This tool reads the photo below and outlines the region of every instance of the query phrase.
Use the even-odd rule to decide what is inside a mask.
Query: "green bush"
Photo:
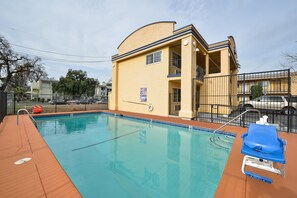
[[[263,95],[263,89],[261,85],[253,85],[251,88],[252,99],[258,98],[259,97]]]

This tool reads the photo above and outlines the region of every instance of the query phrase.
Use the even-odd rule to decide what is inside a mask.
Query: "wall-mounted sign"
[[[147,102],[147,88],[140,88],[140,101],[143,102]]]

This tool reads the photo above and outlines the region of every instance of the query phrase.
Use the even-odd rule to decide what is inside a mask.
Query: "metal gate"
[[[291,81],[297,79],[297,74],[288,70],[276,70],[274,71],[270,71],[230,75],[211,77],[205,77],[204,83],[201,87],[198,113],[196,119],[200,121],[204,121],[218,123],[226,123],[247,109],[252,108],[259,109],[262,115],[268,115],[268,122],[275,125],[280,131],[293,132],[297,132],[297,96],[291,94],[291,89],[297,89],[297,83],[292,85]],[[231,123],[234,125],[245,127],[250,123],[254,123],[259,120],[257,113],[249,112],[239,119]],[[297,90],[294,90],[293,94],[296,94]]]

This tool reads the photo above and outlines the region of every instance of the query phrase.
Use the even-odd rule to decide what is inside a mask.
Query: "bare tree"
[[[297,69],[297,53],[293,54],[288,54],[290,53],[286,52],[282,55],[285,57],[285,62],[280,63],[280,64],[282,68],[291,69],[294,71],[296,71]]]
[[[13,89],[19,87],[25,87],[29,81],[36,81],[43,77],[47,77],[47,73],[45,71],[45,67],[41,63],[41,58],[31,58],[27,56],[22,56],[13,51],[8,41],[4,37],[0,35],[0,89],[2,90]]]

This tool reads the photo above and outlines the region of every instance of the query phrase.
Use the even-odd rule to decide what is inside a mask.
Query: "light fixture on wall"
[[[188,40],[185,40],[183,43],[184,46],[187,46],[189,42]]]
[[[200,51],[199,48],[196,48],[195,51],[198,52]]]

